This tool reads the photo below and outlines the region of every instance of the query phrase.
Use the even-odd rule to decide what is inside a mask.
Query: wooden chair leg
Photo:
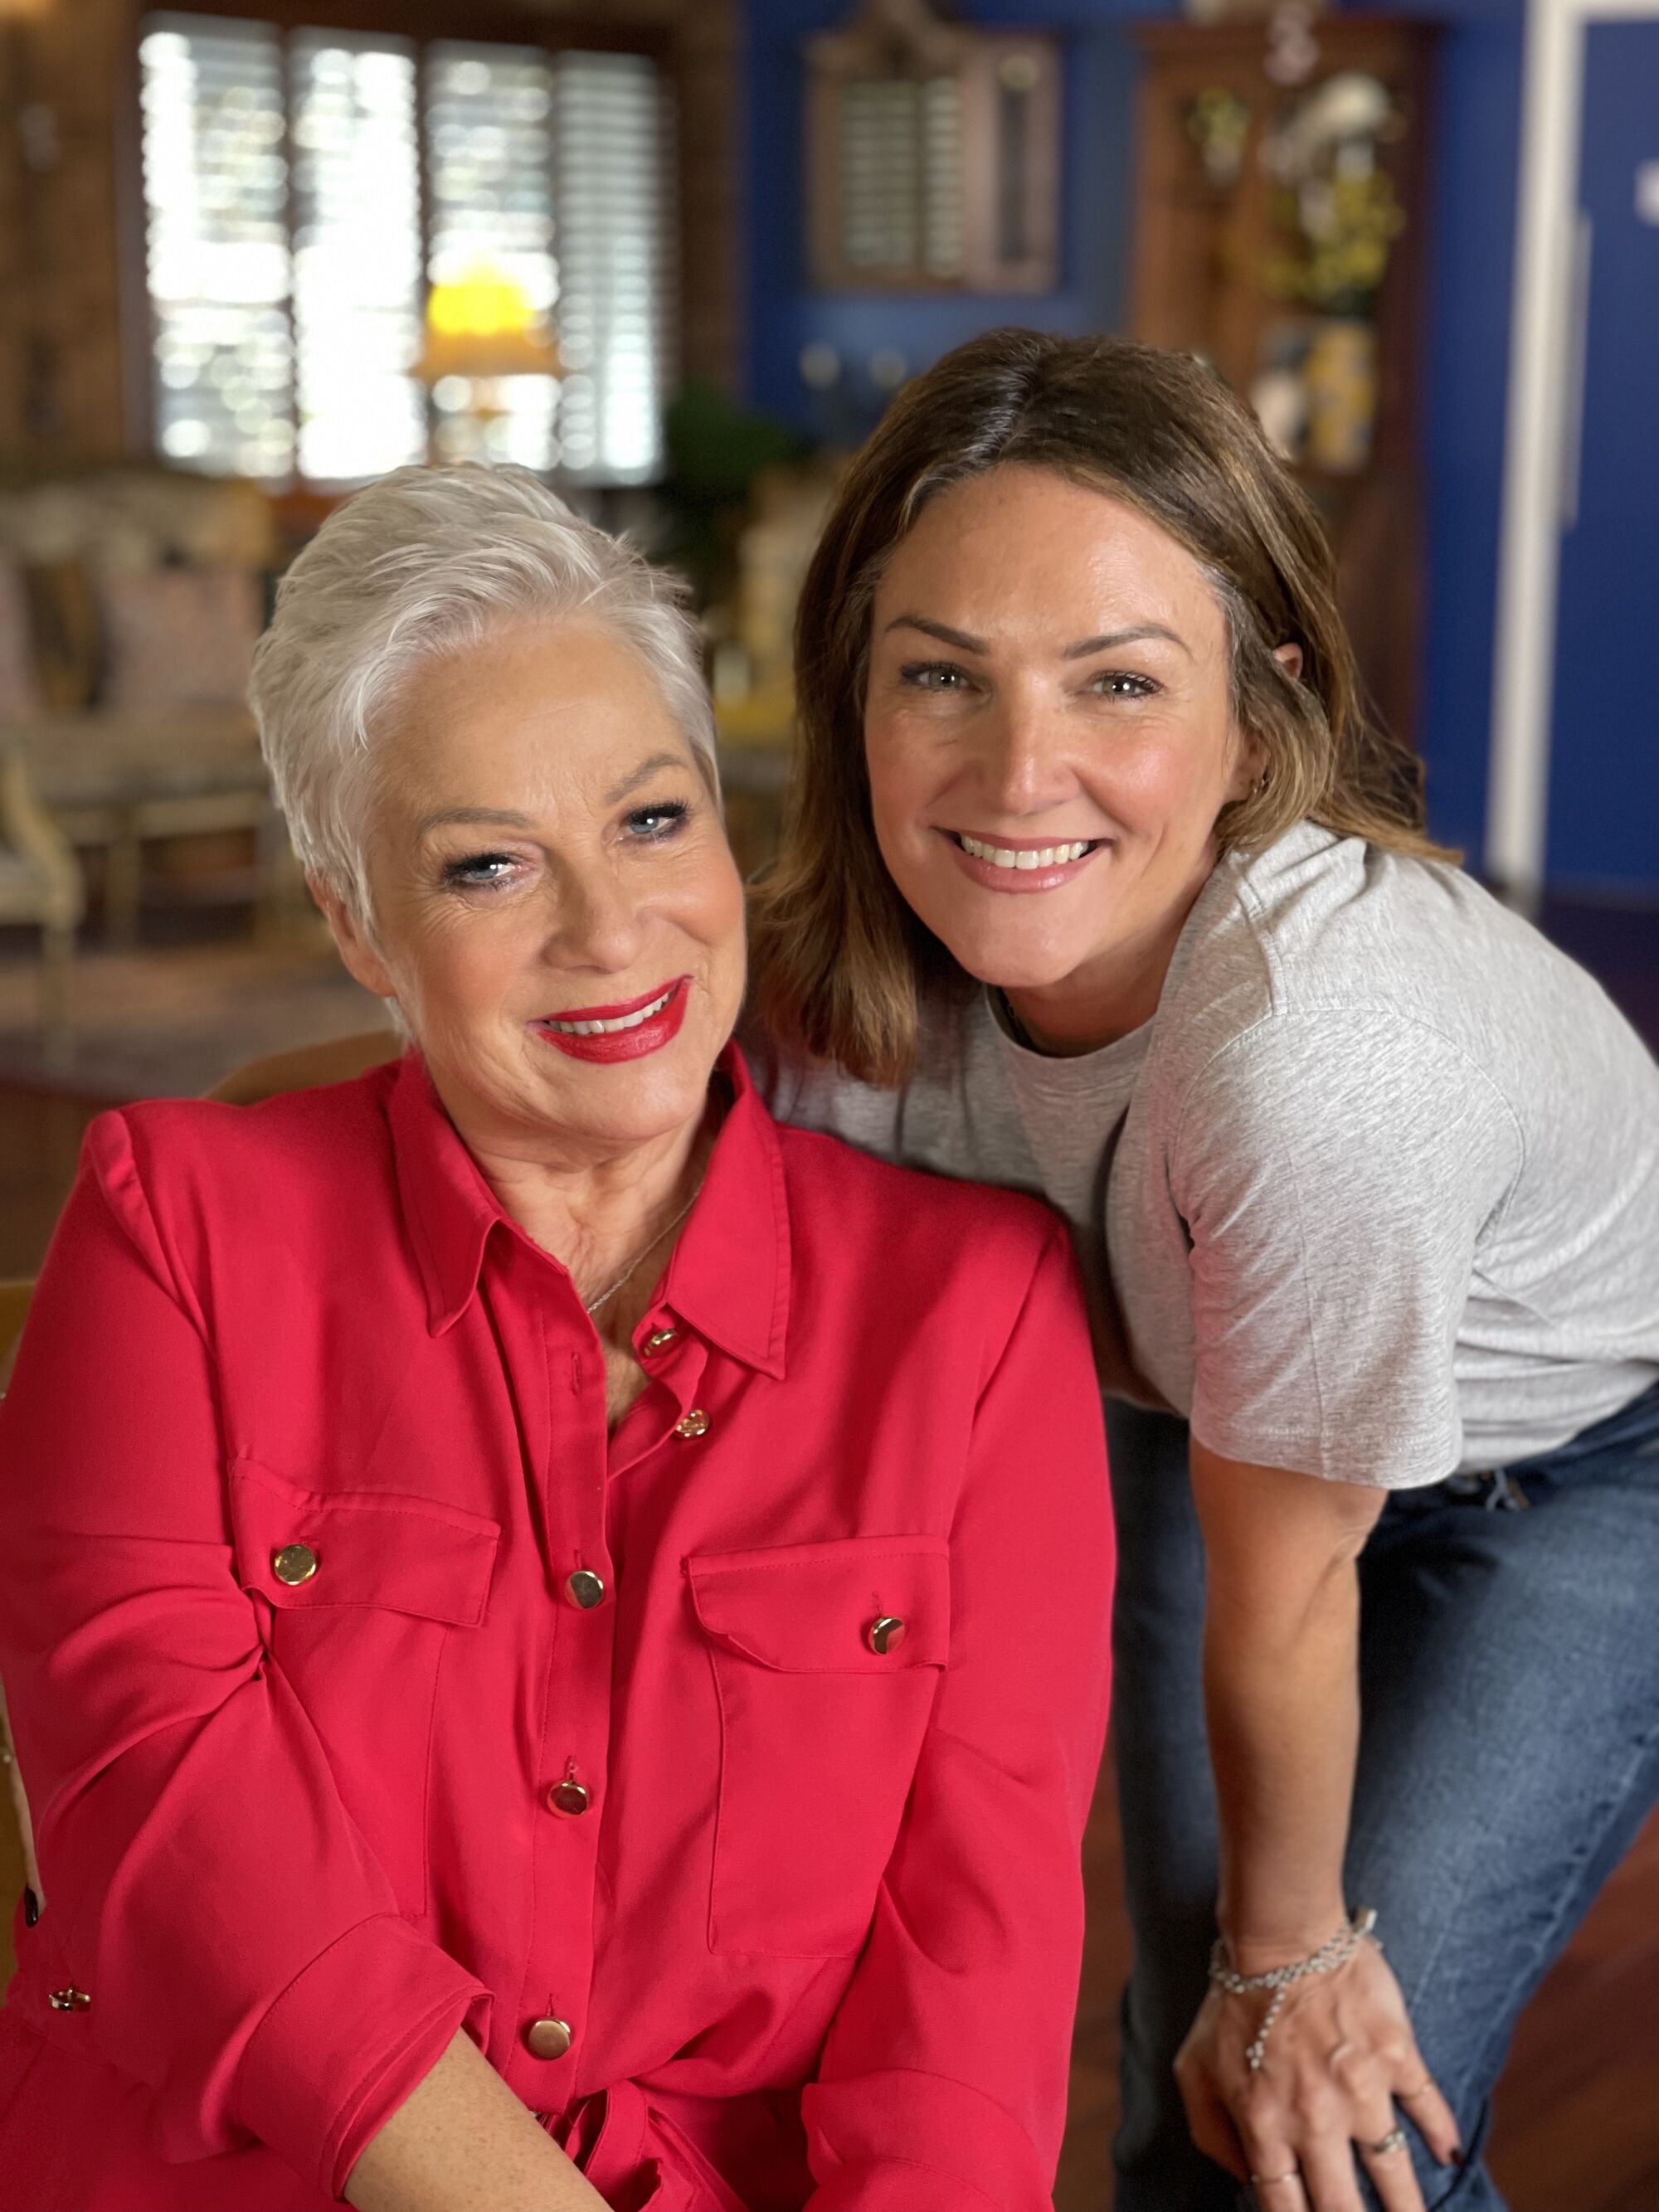
[[[133,945],[138,937],[142,893],[143,855],[141,840],[130,823],[110,843],[106,849],[104,898],[105,927],[110,942],[124,946]]]

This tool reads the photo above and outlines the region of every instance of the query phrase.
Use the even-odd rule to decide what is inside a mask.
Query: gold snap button
[[[565,1585],[565,1594],[569,1603],[580,1609],[591,1610],[601,1603],[605,1595],[605,1583],[598,1574],[587,1570],[576,1570],[568,1577]]]
[[[884,1656],[896,1650],[903,1642],[907,1632],[906,1625],[902,1618],[883,1615],[872,1621],[866,1630],[865,1639],[869,1649],[878,1656]]]
[[[302,1543],[295,1543],[283,1547],[275,1553],[272,1559],[272,1571],[278,1581],[288,1586],[298,1586],[310,1580],[318,1572],[319,1560],[314,1550]]]
[[[554,1811],[568,1817],[576,1817],[585,1813],[590,1805],[590,1794],[586,1787],[572,1778],[568,1778],[554,1784],[548,1791],[548,1802]]]
[[[644,1350],[648,1353],[659,1353],[678,1340],[679,1330],[673,1327],[666,1327],[652,1333],[645,1340]]]
[[[709,1415],[702,1409],[694,1408],[687,1413],[675,1426],[674,1434],[683,1439],[694,1439],[704,1436],[710,1425]]]
[[[52,2009],[61,2012],[83,2011],[89,2008],[92,2000],[88,1993],[73,1986],[49,1992],[49,2004]]]
[[[562,2057],[570,2048],[573,2039],[572,2031],[568,2024],[556,2018],[543,2018],[531,2023],[526,2032],[526,2043],[532,2054],[539,2059],[550,2061]]]

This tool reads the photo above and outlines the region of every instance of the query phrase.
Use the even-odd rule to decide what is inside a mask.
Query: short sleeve
[[[1210,1060],[1184,1103],[1169,1154],[1172,1194],[1188,1232],[1194,1354],[1191,1429],[1201,1443],[1223,1456],[1360,1484],[1404,1487],[1437,1481],[1456,1468],[1462,1450],[1454,1356],[1482,1230],[1511,1189],[1522,1160],[1519,1127],[1499,1091],[1458,1045],[1393,1008],[1316,1008],[1273,1016],[1231,1042]]]

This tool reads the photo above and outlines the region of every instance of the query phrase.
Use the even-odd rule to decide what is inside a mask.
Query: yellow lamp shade
[[[467,271],[461,278],[434,285],[428,298],[422,349],[414,372],[422,380],[433,384],[447,376],[483,380],[522,375],[562,375],[562,365],[556,344],[518,284],[505,274],[481,265]]]

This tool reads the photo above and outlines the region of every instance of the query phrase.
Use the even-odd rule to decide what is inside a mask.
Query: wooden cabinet
[[[1429,230],[1429,147],[1435,27],[1398,16],[1347,15],[1315,17],[1290,52],[1265,21],[1139,25],[1134,33],[1145,56],[1139,99],[1132,330],[1139,338],[1201,355],[1255,407],[1322,511],[1338,555],[1344,606],[1375,716],[1404,737],[1414,734],[1423,568],[1420,413],[1424,264]]]

